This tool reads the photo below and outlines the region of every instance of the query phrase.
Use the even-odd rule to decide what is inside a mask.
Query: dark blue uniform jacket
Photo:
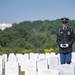
[[[67,27],[67,29],[61,28],[58,30],[57,35],[57,40],[56,41],[59,47],[59,52],[62,53],[67,53],[72,52],[72,45],[75,39],[75,37],[74,32],[72,28]],[[67,48],[62,48],[61,49],[60,44],[64,44],[67,43],[69,44],[69,47]]]

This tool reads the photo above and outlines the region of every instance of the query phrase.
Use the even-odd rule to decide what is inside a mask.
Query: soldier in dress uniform
[[[69,19],[67,18],[61,18],[62,23],[62,27],[60,28],[59,29],[57,33],[57,40],[56,41],[59,47],[60,59],[61,64],[66,64],[64,63],[70,64],[71,62],[72,46],[72,45],[75,39],[74,34],[74,32],[72,28],[68,27],[68,23]]]

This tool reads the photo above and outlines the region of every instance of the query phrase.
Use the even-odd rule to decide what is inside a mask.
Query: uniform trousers
[[[66,64],[64,63],[70,64],[71,62],[71,53],[60,53],[60,60],[61,64]]]

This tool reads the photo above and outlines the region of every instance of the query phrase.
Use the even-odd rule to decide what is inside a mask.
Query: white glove
[[[63,44],[60,44],[60,47],[63,48],[68,48],[69,46],[69,44],[67,43]]]
[[[59,47],[64,48],[64,45],[62,44],[59,45],[61,46]]]
[[[69,44],[66,43],[65,46],[65,48],[69,47]]]

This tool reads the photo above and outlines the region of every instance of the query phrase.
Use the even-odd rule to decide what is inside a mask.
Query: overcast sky
[[[75,20],[75,0],[0,0],[0,23],[17,23],[25,21],[29,21],[42,20],[54,20],[59,19],[63,17],[67,17],[72,20],[72,19]]]

